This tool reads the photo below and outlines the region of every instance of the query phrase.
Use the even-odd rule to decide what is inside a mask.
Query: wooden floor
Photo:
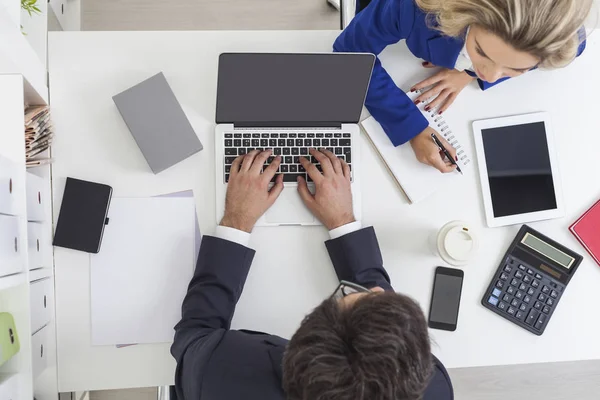
[[[278,29],[299,30],[339,29],[340,19],[338,12],[327,4],[325,0],[82,0],[82,30],[255,30],[260,29],[273,30]]]
[[[600,361],[586,361],[582,362],[558,363],[512,366],[477,368],[468,368],[449,370],[454,387],[456,400],[600,400]],[[156,400],[157,396],[156,389],[144,389],[94,392],[90,393],[90,400]]]
[[[539,364],[512,366],[455,369],[449,371],[454,385],[456,400],[596,400],[600,399],[600,361]]]
[[[327,29],[339,29],[339,14],[322,0],[82,0],[82,30],[190,30]],[[456,369],[450,371],[455,389],[457,400],[600,400],[600,361],[587,362],[562,363],[480,368]],[[156,400],[156,390],[142,389],[138,390],[96,392],[90,394],[90,400]]]
[[[89,396],[89,400],[157,400],[157,388],[143,388],[141,389],[113,390],[109,391],[105,391],[91,392]]]

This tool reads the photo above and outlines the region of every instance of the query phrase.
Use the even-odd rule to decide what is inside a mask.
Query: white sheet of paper
[[[199,224],[196,211],[195,213],[195,239],[194,262],[194,269],[196,264],[196,263],[199,252],[202,237],[201,233],[199,229]],[[155,196],[155,197],[176,198],[193,198],[193,190],[184,191]],[[117,344],[116,347],[119,348],[123,348],[133,346],[137,344]]]
[[[193,197],[185,198],[114,198],[111,202],[109,214],[110,221],[105,230],[100,254],[91,256],[91,291],[92,345],[113,345],[127,343],[160,343],[173,341],[174,327],[181,317],[181,305],[194,270],[195,253],[195,205]]]
[[[201,244],[202,236],[199,227],[199,223],[196,211],[194,207],[195,233],[195,240],[194,263],[194,269],[196,264],[197,258]],[[172,193],[156,196],[154,197],[163,198],[193,198],[193,190],[188,190],[184,191]]]

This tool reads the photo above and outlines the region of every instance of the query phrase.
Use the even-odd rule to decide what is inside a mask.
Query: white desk
[[[147,196],[194,188],[202,233],[211,233],[215,228],[214,168],[213,135],[218,54],[225,51],[281,51],[314,52],[329,51],[338,32],[280,32],[51,32],[49,40],[50,95],[57,135],[54,147],[54,210],[57,217],[66,176],[108,183],[114,187],[114,196]],[[448,220],[464,219],[481,229],[481,250],[477,259],[466,268],[458,331],[451,333],[434,330],[435,352],[448,367],[460,367],[593,359],[600,359],[600,320],[596,314],[600,306],[600,269],[586,257],[568,288],[543,337],[537,337],[495,315],[479,304],[498,262],[519,228],[485,229],[478,180],[473,172],[449,193],[441,193],[420,204],[409,207],[367,142],[363,142],[363,223],[376,226],[385,262],[396,290],[414,297],[428,311],[434,268],[444,263],[430,252],[427,238]],[[545,110],[554,117],[568,217],[531,225],[535,228],[583,253],[566,229],[572,221],[600,196],[597,157],[600,140],[597,118],[600,104],[593,89],[600,87],[598,38],[593,36],[583,57],[564,70],[532,73],[484,93],[472,86],[464,91],[447,115],[454,129],[470,133],[470,120]],[[251,241],[257,254],[235,315],[233,327],[260,330],[290,337],[305,314],[330,294],[338,283],[322,242],[328,237],[323,227],[256,228]],[[166,344],[120,348],[90,346],[89,258],[84,254],[55,248],[59,391],[66,391],[164,385],[173,382],[174,364]],[[156,176],[152,174],[112,102],[111,96],[159,71],[163,71],[204,145],[204,151]],[[402,45],[390,51],[397,53],[391,71],[404,78],[403,87],[423,74],[419,61],[410,56]]]

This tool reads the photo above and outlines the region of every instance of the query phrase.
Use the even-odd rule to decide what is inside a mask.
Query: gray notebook
[[[164,170],[200,151],[203,147],[164,76],[162,72],[114,96],[113,100],[150,167],[155,174]]]

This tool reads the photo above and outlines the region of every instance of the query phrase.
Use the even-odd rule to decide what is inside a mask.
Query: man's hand
[[[427,100],[435,97],[425,108],[426,112],[439,106],[438,113],[441,114],[447,110],[457,97],[460,92],[470,83],[476,79],[465,72],[452,69],[444,69],[431,77],[420,82],[411,88],[411,92],[432,86],[430,89],[423,93],[415,100],[415,104],[422,103]],[[427,61],[422,64],[426,68],[434,68],[435,66]]]
[[[323,174],[305,157],[300,157],[300,161],[315,184],[315,195],[311,194],[304,179],[299,176],[298,181],[298,191],[305,204],[322,223],[330,230],[355,221],[353,212],[351,186],[351,173],[350,168],[346,162],[336,157],[332,152],[322,149],[318,151],[310,148],[310,153],[320,162]]]
[[[276,157],[268,167],[261,173],[263,166],[271,154],[271,150],[260,152],[255,150],[243,156],[238,157],[232,164],[227,191],[224,217],[219,225],[230,227],[250,233],[257,221],[274,203],[284,188],[282,175],[278,175],[274,186],[269,190],[268,186],[278,170],[281,160],[280,156]]]
[[[456,161],[456,151],[442,136],[429,126],[424,131],[415,137],[410,142],[412,147],[418,160],[422,163],[429,165],[437,169],[443,173],[448,173],[453,172],[457,167],[447,160],[444,154],[433,140],[430,134],[435,133],[438,138]]]

